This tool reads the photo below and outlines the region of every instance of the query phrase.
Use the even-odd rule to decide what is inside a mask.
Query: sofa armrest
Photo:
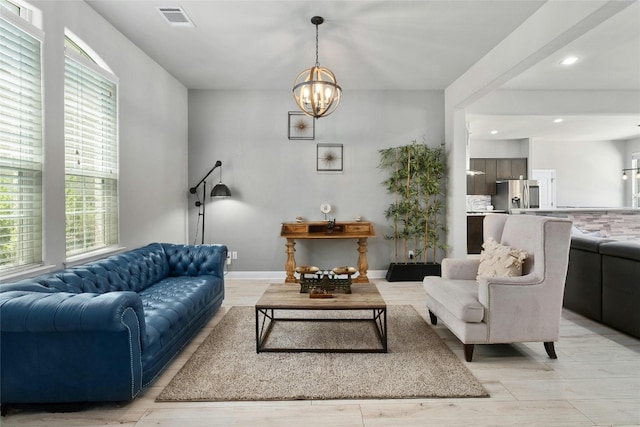
[[[514,277],[478,277],[478,300],[487,308],[492,309],[491,305],[502,299],[502,295],[511,294],[508,298],[523,299],[525,300],[531,296],[523,291],[523,287],[540,284],[541,280],[536,273],[531,273],[527,275]]]
[[[135,325],[144,333],[144,315],[141,301],[138,295],[131,291],[111,292],[103,294],[89,293],[70,293],[64,292],[46,293],[21,291],[0,292],[0,331],[5,332],[78,332],[101,331],[121,331],[128,327],[123,321],[125,310],[132,310],[140,325]]]
[[[487,317],[484,321],[488,324],[489,342],[557,341],[559,334],[559,323],[562,307],[562,297],[550,298],[548,287],[555,285],[545,281],[537,273],[531,273],[520,277],[490,278],[482,277],[478,279],[478,300],[486,309]],[[532,332],[530,325],[537,325]]]
[[[442,261],[442,278],[446,279],[467,280],[475,280],[477,275],[478,268],[480,263],[479,259],[466,259],[444,258]]]
[[[2,378],[0,393],[2,403],[37,403],[103,401],[122,401],[129,400],[136,396],[142,388],[142,361],[141,338],[144,328],[141,300],[134,292],[113,292],[105,294],[37,293],[18,291],[0,292],[0,374]]]

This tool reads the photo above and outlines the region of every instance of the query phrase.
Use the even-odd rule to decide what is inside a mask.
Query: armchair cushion
[[[465,322],[473,323],[477,323],[482,321],[484,317],[484,308],[478,299],[478,285],[476,281],[472,280],[450,280],[432,276],[430,281],[425,281],[424,286],[427,293],[432,298],[443,304],[457,318]]]
[[[493,238],[489,237],[483,245],[483,250],[480,257],[480,263],[478,269],[477,277],[513,277],[522,275],[522,264],[529,254],[525,251],[506,246],[496,242]]]

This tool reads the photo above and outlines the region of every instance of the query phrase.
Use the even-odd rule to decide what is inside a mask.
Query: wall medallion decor
[[[317,144],[317,171],[343,171],[343,144]]]
[[[315,119],[301,112],[295,111],[290,111],[288,114],[288,140],[315,140]]]

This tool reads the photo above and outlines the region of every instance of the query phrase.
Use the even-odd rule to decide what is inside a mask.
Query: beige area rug
[[[437,397],[488,397],[487,391],[411,306],[388,306],[388,353],[256,353],[255,332],[255,312],[253,307],[232,307],[197,350],[156,399],[158,401],[217,401],[335,399],[371,399]],[[292,345],[365,348],[378,346],[373,324],[358,322],[282,322],[276,324],[266,344],[270,347],[286,347]],[[358,312],[359,317],[371,316],[368,312]]]

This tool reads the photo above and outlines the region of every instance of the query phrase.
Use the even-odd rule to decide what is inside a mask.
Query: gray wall
[[[85,42],[108,64],[119,79],[120,236],[121,245],[130,248],[137,247],[153,241],[186,242],[187,162],[187,89],[83,2],[64,2],[32,1],[33,5],[42,11],[45,36],[43,47],[44,107],[44,212],[45,264],[61,267],[65,259],[64,221],[64,131],[63,124],[64,32],[65,26]]]
[[[533,157],[530,161],[533,169],[556,169],[556,201],[558,207],[621,207],[631,205],[625,199],[624,182],[621,178],[621,170],[625,164],[624,155],[626,148],[626,141],[539,141],[533,140]]]
[[[475,139],[471,138],[469,142],[469,150],[470,158],[528,158],[529,150],[529,139],[499,140],[489,140]]]
[[[443,91],[366,91],[344,92],[341,104],[334,114],[316,121],[316,139],[312,141],[287,140],[287,112],[296,110],[290,91],[215,91],[189,90],[189,185],[195,185],[218,160],[222,161],[223,182],[229,186],[233,194],[232,198],[207,200],[205,242],[226,243],[231,251],[238,251],[238,259],[229,267],[232,272],[283,272],[285,259],[284,240],[279,237],[280,224],[300,216],[308,220],[319,220],[323,218],[319,208],[323,202],[333,204],[335,211],[329,216],[338,220],[352,220],[357,214],[374,223],[377,237],[368,241],[369,270],[386,270],[392,257],[392,243],[382,238],[390,227],[382,214],[391,200],[380,183],[386,178],[378,168],[379,149],[407,144],[415,139],[421,143],[423,136],[429,145],[438,146],[444,139]],[[311,264],[325,268],[348,264],[355,265],[357,258],[356,241],[348,240],[339,242],[299,241],[296,246],[296,260],[298,264]],[[344,145],[344,171],[340,173],[316,173],[316,143],[336,143]],[[189,198],[189,242],[195,241],[198,211],[194,205],[195,195]],[[208,189],[219,180],[217,169],[207,181]]]

